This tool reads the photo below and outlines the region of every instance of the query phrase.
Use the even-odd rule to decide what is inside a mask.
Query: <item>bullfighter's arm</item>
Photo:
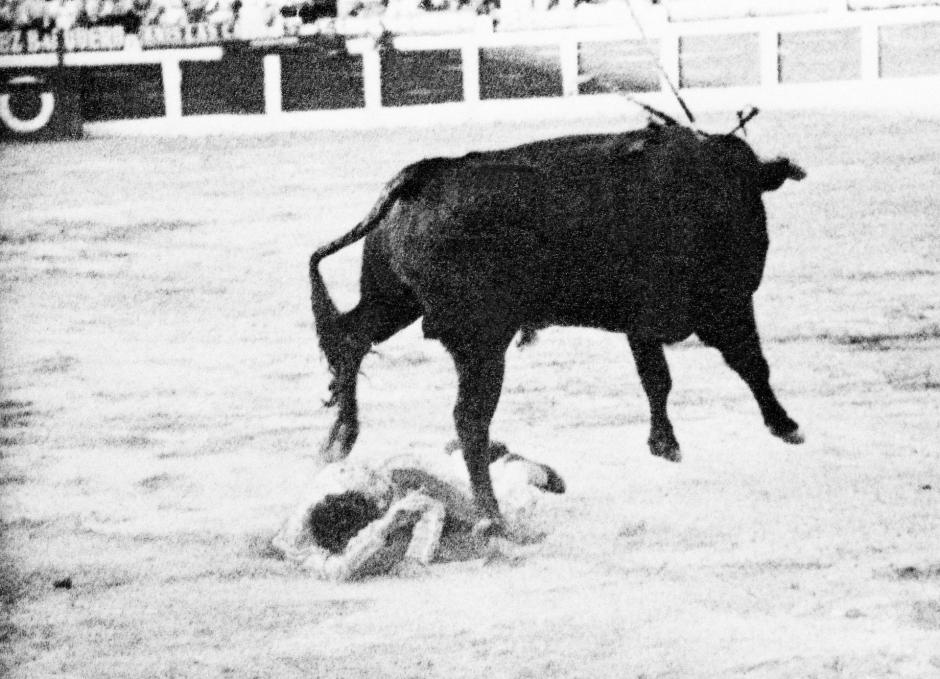
[[[272,543],[284,553],[286,557],[322,579],[337,581],[350,580],[362,575],[363,567],[388,546],[389,538],[402,529],[415,526],[406,556],[427,564],[436,552],[443,524],[444,508],[442,504],[417,491],[413,491],[393,504],[384,516],[368,525],[351,538],[341,553],[333,553],[305,539],[303,529],[292,531],[290,521]]]
[[[342,553],[336,554],[314,543],[309,533],[308,525],[310,510],[309,504],[304,503],[290,516],[272,541],[272,546],[283,554],[285,558],[323,579],[341,581],[353,578],[357,572],[368,560],[385,546],[389,530],[387,518],[388,514],[381,519],[368,525],[350,539]]]
[[[444,504],[439,501],[420,494],[424,507],[421,514],[414,526],[411,539],[405,557],[424,565],[429,564],[434,557],[438,548],[443,529],[446,512]]]
[[[345,581],[355,578],[364,564],[386,546],[389,529],[388,523],[384,517],[367,526],[350,539],[342,553],[335,554],[317,546],[312,546],[299,565],[321,578],[334,581]]]

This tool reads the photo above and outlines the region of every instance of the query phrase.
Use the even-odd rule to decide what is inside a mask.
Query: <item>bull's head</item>
[[[734,134],[708,135],[704,140],[705,147],[709,149],[706,157],[713,167],[722,168],[718,175],[716,189],[721,190],[727,187],[727,182],[736,177],[741,179],[761,193],[778,190],[787,179],[798,181],[806,177],[806,172],[798,165],[783,156],[766,161],[761,161],[746,141]]]
[[[778,158],[770,161],[762,162],[759,172],[758,182],[761,192],[773,191],[779,188],[785,180],[790,179],[799,181],[806,177],[806,172],[798,165],[785,158]]]

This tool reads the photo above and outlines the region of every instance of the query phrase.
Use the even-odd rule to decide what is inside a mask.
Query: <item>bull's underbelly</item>
[[[395,226],[383,234],[390,269],[412,291],[424,310],[424,326],[428,336],[482,332],[494,329],[502,335],[523,325],[562,325],[592,327],[655,338],[668,343],[686,338],[695,330],[697,315],[695,291],[702,286],[693,259],[673,256],[659,247],[631,248],[630,243],[616,243],[617,251],[584,238],[571,238],[562,243],[548,240],[536,229],[455,228],[445,216],[399,207],[390,221]]]
[[[523,325],[542,326],[556,325],[590,327],[654,338],[664,342],[675,342],[688,337],[695,329],[696,310],[692,286],[682,276],[669,280],[640,271],[613,273],[608,269],[572,269],[556,266],[550,258],[503,263],[494,267],[492,254],[485,263],[469,260],[437,262],[431,266],[426,259],[420,269],[398,264],[397,272],[419,300],[424,310],[426,335],[433,337],[456,333],[479,333],[499,326],[514,331]]]
[[[625,280],[619,285],[594,289],[585,294],[575,294],[564,303],[560,303],[547,310],[543,318],[531,320],[544,324],[589,327],[646,337],[669,343],[682,340],[694,332],[697,314],[692,296],[689,291],[675,289],[669,290],[658,290],[651,288],[647,280]]]

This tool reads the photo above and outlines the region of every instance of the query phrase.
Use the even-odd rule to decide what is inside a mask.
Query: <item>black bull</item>
[[[360,363],[370,349],[423,316],[424,335],[441,341],[455,361],[459,383],[454,419],[479,510],[498,524],[499,513],[488,472],[489,427],[501,393],[506,351],[516,333],[552,325],[585,326],[626,333],[651,410],[651,453],[678,462],[680,449],[666,411],[671,381],[663,346],[696,334],[705,343],[718,349],[751,390],[771,433],[793,444],[803,441],[797,426],[774,396],[755,324],[752,297],[761,280],[768,243],[762,192],[776,190],[787,178],[802,179],[804,172],[785,158],[762,163],[744,141],[732,135],[701,135],[681,126],[653,126],[624,134],[580,136],[537,142],[505,150],[426,160],[410,165],[389,182],[369,215],[349,233],[316,251],[309,262],[313,310],[319,341],[333,375],[330,403],[339,411],[323,450],[327,461],[347,456],[358,434],[356,386]],[[338,313],[317,270],[321,259],[364,237],[359,302],[350,312]]]

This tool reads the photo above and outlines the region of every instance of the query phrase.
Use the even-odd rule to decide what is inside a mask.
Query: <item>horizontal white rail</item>
[[[97,52],[80,52],[64,53],[64,66],[126,65],[164,63],[168,61],[216,61],[221,59],[223,54],[223,47],[217,45],[188,48],[160,49],[156,50],[125,50]]]
[[[717,19],[705,21],[666,22],[654,27],[663,33],[683,35],[715,35],[757,32],[765,29],[786,32],[829,30],[867,26],[885,26],[903,24],[920,24],[940,21],[940,7],[921,7],[884,10],[818,13],[817,14],[761,16],[730,19]]]
[[[154,49],[126,48],[122,50],[65,52],[62,56],[62,65],[70,67],[87,66],[132,65],[163,63],[168,60],[185,61],[213,61],[221,59],[224,47],[217,45],[186,48]],[[59,65],[59,55],[55,53],[0,55],[0,68],[53,67]]]

